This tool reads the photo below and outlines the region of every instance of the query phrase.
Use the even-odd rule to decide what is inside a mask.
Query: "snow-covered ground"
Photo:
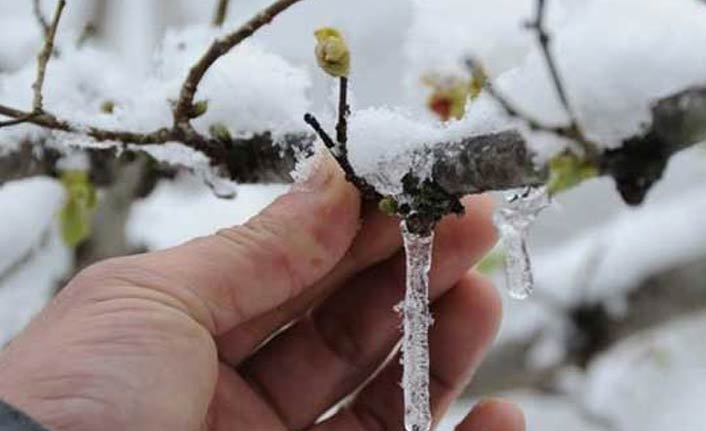
[[[521,26],[533,14],[533,0],[388,0],[306,0],[227,57],[211,71],[197,97],[209,98],[209,112],[195,123],[201,131],[217,121],[228,125],[234,133],[272,129],[282,132],[302,129],[301,114],[310,109],[331,120],[335,87],[314,67],[312,31],[325,24],[343,29],[353,50],[352,90],[355,112],[351,124],[352,159],[360,169],[375,169],[370,163],[432,138],[495,130],[508,122],[491,99],[480,97],[463,121],[446,126],[435,123],[423,106],[429,90],[419,82],[426,73],[463,74],[461,59],[470,54],[484,62],[504,93],[528,112],[545,121],[560,122],[566,117],[554,94],[531,33]],[[702,217],[706,210],[706,151],[698,146],[671,159],[665,177],[637,210],[622,205],[609,179],[592,180],[561,196],[538,220],[531,238],[538,293],[566,305],[589,299],[607,303],[618,312],[627,294],[646,278],[687,262],[706,258],[706,233]],[[706,28],[706,4],[694,0],[550,0],[549,24],[555,41],[556,56],[578,116],[588,132],[607,146],[641,128],[653,99],[706,80]],[[206,27],[212,8],[192,0],[108,0],[111,20],[105,41],[77,51],[72,45],[92,7],[90,0],[71,1],[59,37],[62,55],[51,62],[46,91],[46,106],[69,119],[104,126],[149,130],[169,123],[170,105],[187,67],[218,31]],[[693,315],[621,342],[594,361],[585,373],[573,371],[563,394],[543,394],[527,390],[504,393],[526,409],[530,430],[645,431],[671,429],[706,430],[706,413],[697,407],[706,401],[706,364],[699,338],[706,324],[706,315]],[[57,237],[55,223],[63,197],[60,186],[50,179],[30,179],[0,187],[0,275],[29,255],[29,262],[0,279],[0,345],[7,341],[39,310],[71,265],[71,254]],[[287,189],[283,186],[241,186],[236,200],[217,200],[199,178],[185,177],[160,184],[149,198],[135,204],[126,233],[132,243],[158,250],[246,219]],[[0,0],[0,101],[25,108],[30,105],[35,52],[41,40],[28,2]],[[522,303],[508,301],[499,343],[528,336],[538,328],[550,328],[529,361],[548,363],[561,359],[564,324],[532,299]],[[232,28],[266,4],[267,0],[235,0],[226,28]],[[25,126],[0,130],[0,149],[15,144],[19,137],[44,132]],[[545,156],[555,152],[561,142],[530,134],[534,148]],[[473,401],[462,401],[441,428],[449,429]],[[106,100],[116,102],[115,116],[102,113],[98,107]],[[58,137],[69,145],[85,145],[79,139]],[[41,3],[48,12],[54,4],[48,0]],[[187,153],[178,161],[195,162]],[[173,152],[161,158],[177,158]]]

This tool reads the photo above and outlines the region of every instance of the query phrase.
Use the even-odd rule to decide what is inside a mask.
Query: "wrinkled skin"
[[[357,194],[327,156],[321,156],[313,175],[245,224],[165,251],[110,260],[91,267],[76,277],[0,356],[0,397],[23,410],[54,431],[172,430],[353,431],[401,430],[403,413],[398,358],[391,358],[376,377],[369,379],[395,348],[399,336],[399,318],[391,309],[403,296],[404,260],[397,222],[371,208],[362,208]],[[469,381],[497,330],[501,304],[491,285],[468,269],[495,243],[495,232],[490,221],[491,204],[484,196],[465,200],[467,216],[444,220],[437,230],[431,288],[436,324],[431,328],[432,408],[437,421]],[[520,431],[525,428],[521,411],[507,402],[493,400],[480,403],[459,426],[460,431]],[[327,420],[317,423],[318,417],[366,382],[364,388],[347,404]]]

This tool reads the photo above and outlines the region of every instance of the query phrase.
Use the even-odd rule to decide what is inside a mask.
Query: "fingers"
[[[218,381],[201,431],[259,430],[268,431],[287,431],[286,427],[279,419],[271,407],[254,392],[250,385],[239,376],[236,371],[226,365],[220,364]]]
[[[433,307],[436,322],[430,329],[430,384],[431,408],[436,423],[466,386],[494,337],[500,320],[501,304],[498,295],[488,281],[475,275],[470,275],[461,280],[455,287],[441,297]],[[369,431],[403,429],[404,410],[401,384],[402,370],[398,358],[393,358],[386,367],[364,388],[350,407],[343,410],[328,421],[314,427],[314,431]]]
[[[353,275],[373,265],[389,258],[401,249],[402,241],[399,231],[399,219],[388,216],[379,211],[376,204],[368,204],[363,211],[362,226],[349,250],[333,270],[310,288],[281,306],[236,327],[216,339],[221,358],[233,366],[237,365],[250,354],[277,330],[300,316],[314,304],[324,298],[334,289],[341,286]]]
[[[515,404],[505,401],[496,399],[492,399],[478,403],[469,414],[455,429],[457,431],[525,431],[526,427],[524,415],[520,409]]]
[[[215,334],[221,334],[238,324],[280,305],[297,295],[331,270],[348,249],[359,225],[360,200],[357,192],[344,178],[339,168],[328,155],[322,155],[319,167],[308,181],[294,186],[291,192],[281,197],[252,219],[243,225],[221,231],[214,235],[192,241],[184,245],[160,252],[109,261],[83,277],[99,277],[103,286],[107,283],[145,287],[160,301],[164,301],[187,312]]]
[[[299,429],[307,426],[323,412],[365,380],[388,355],[400,337],[398,315],[393,310],[394,305],[400,302],[404,293],[404,257],[401,253],[389,260],[357,276],[323,303],[310,317],[303,319],[269,343],[247,362],[243,370],[248,377],[279,410],[290,428]],[[490,209],[485,198],[475,198],[471,202],[467,216],[462,219],[450,218],[442,224],[436,237],[436,254],[431,276],[431,296],[437,297],[447,290],[491,247],[495,237],[488,216]]]

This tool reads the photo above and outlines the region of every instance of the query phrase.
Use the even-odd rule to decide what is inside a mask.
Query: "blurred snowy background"
[[[526,409],[530,431],[575,430],[598,431],[705,430],[706,352],[701,340],[706,327],[706,150],[697,145],[671,159],[664,179],[651,191],[642,207],[626,208],[608,178],[592,180],[563,195],[538,219],[531,242],[536,272],[536,295],[521,303],[507,298],[501,336],[468,392],[441,427],[448,430],[478,396],[501,395],[517,401]],[[469,55],[482,60],[509,98],[539,118],[555,122],[565,120],[541,62],[533,34],[523,27],[534,12],[534,0],[305,0],[227,57],[210,73],[202,89],[211,102],[208,114],[195,125],[204,130],[208,121],[225,121],[236,130],[301,130],[301,115],[309,109],[331,118],[334,88],[314,67],[312,31],[325,24],[343,29],[353,50],[353,107],[392,107],[423,119],[429,90],[420,81],[425,74],[463,74],[461,59]],[[173,98],[189,64],[218,31],[209,27],[215,0],[70,0],[58,37],[61,56],[51,63],[45,104],[60,115],[86,123],[146,130],[170,123],[168,97]],[[640,128],[652,100],[706,80],[706,2],[694,0],[549,0],[549,25],[568,92],[587,131],[608,145]],[[63,189],[54,178],[31,178],[0,186],[0,345],[10,340],[84,259],[65,246],[57,234],[57,214],[63,203]],[[108,225],[103,255],[164,248],[245,220],[283,191],[286,186],[238,186],[236,200],[218,200],[197,176],[184,175],[159,183],[147,198],[106,211],[119,216]],[[29,0],[0,0],[0,102],[29,107],[35,56],[43,39]],[[268,3],[264,0],[232,0],[225,28],[233,28]],[[492,129],[497,120],[481,99],[467,114],[470,130]],[[0,151],[16,146],[20,138],[40,131],[24,126],[0,132]],[[87,22],[95,23],[98,33],[81,48],[74,47]],[[116,104],[115,116],[96,108],[107,99]],[[553,149],[551,140],[538,139],[532,145]],[[41,1],[46,15],[53,9],[54,1]],[[497,270],[493,271],[499,285],[504,282]]]

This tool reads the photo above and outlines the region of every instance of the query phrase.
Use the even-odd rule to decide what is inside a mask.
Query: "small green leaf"
[[[573,188],[588,179],[598,176],[598,169],[592,164],[573,154],[563,153],[551,159],[549,163],[550,175],[548,186],[548,190],[551,195]]]
[[[89,237],[91,233],[91,225],[92,217],[97,206],[97,195],[96,190],[87,173],[83,171],[67,171],[62,173],[60,179],[66,192],[66,201],[59,215],[61,232],[62,238],[68,246],[74,248]]]
[[[393,216],[397,213],[398,209],[398,205],[397,201],[393,198],[389,196],[382,198],[378,203],[378,207],[380,211],[389,216]]]
[[[232,142],[232,136],[228,128],[224,124],[220,123],[214,123],[209,128],[209,132],[212,137],[217,140],[223,142]]]
[[[189,113],[190,118],[194,119],[203,116],[207,111],[209,106],[208,101],[209,100],[203,100],[196,102],[192,107],[191,111]]]
[[[489,253],[477,264],[475,268],[479,273],[487,275],[493,273],[502,268],[505,262],[505,252],[501,247],[497,247]]]

